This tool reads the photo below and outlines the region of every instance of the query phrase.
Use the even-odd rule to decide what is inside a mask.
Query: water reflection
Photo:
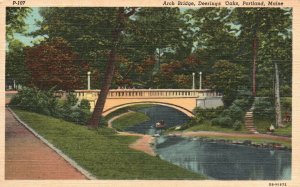
[[[198,141],[194,141],[176,137],[160,137],[156,148],[162,159],[164,159],[170,162],[193,171],[203,174],[212,179],[235,180],[249,180],[253,179],[257,180],[262,179],[260,180],[291,179],[291,154],[289,151],[262,149],[238,145],[231,145],[227,144]]]
[[[150,120],[146,122],[125,129],[126,131],[130,131],[139,133],[148,134],[155,134],[155,130],[152,126],[157,122],[161,120],[164,120],[167,127],[168,128],[186,123],[190,118],[188,116],[181,112],[175,109],[169,107],[156,105],[158,106],[154,106],[140,109],[138,111],[143,113],[149,116]]]

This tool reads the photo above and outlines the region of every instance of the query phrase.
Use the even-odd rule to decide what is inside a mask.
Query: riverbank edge
[[[123,136],[136,136],[141,137],[129,145],[129,148],[136,150],[141,151],[151,156],[157,156],[157,154],[155,150],[155,137],[154,137],[150,135],[141,134],[137,133],[127,132],[116,131],[118,135]],[[108,120],[108,128],[110,128],[114,129],[112,125],[112,122],[117,119],[124,116],[135,112],[130,110],[129,111],[118,115]]]
[[[207,131],[196,131],[194,132],[175,132],[166,134],[166,136],[171,137],[180,136],[178,137],[190,138],[195,140],[199,140],[208,142],[223,143],[235,145],[241,145],[254,147],[259,148],[265,148],[277,150],[285,150],[292,151],[292,149],[291,138],[287,137],[276,136],[261,134],[256,135],[254,134],[248,134],[230,133],[226,133]],[[258,136],[269,136],[269,138],[264,137],[264,138]],[[239,135],[243,136],[245,137],[238,137]],[[280,140],[273,140],[277,138]],[[260,143],[260,142],[264,142],[265,143]]]

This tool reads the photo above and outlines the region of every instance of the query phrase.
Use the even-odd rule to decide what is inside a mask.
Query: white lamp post
[[[87,73],[88,77],[87,82],[88,80],[88,90],[90,90],[90,76],[91,72],[89,70]]]
[[[193,71],[192,75],[193,79],[192,89],[195,89],[195,73]]]
[[[199,90],[203,89],[202,88],[202,72],[199,72]]]

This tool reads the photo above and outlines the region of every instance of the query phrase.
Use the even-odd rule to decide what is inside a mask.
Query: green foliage
[[[212,125],[217,126],[219,126],[227,128],[232,128],[235,130],[240,130],[242,126],[244,119],[245,114],[247,110],[251,107],[253,101],[253,97],[246,95],[248,94],[241,94],[241,92],[237,94],[238,99],[234,100],[230,106],[226,109],[222,111],[219,116],[211,120]]]
[[[146,115],[142,113],[138,112],[132,112],[134,113],[129,113],[113,121],[112,124],[115,129],[123,131],[125,129],[130,127],[141,123],[149,120],[149,117]]]
[[[289,85],[284,85],[280,87],[280,96],[283,97],[291,97],[292,95],[292,87]]]
[[[13,40],[9,42],[8,49],[6,53],[6,69],[5,73],[6,77],[6,83],[12,85],[14,80],[16,84],[27,85],[30,79],[30,78],[28,70],[26,67],[25,62],[25,56],[24,51],[25,47],[23,43],[20,42],[22,41],[17,40]]]
[[[66,115],[65,113],[64,118],[66,121],[75,122],[75,123],[84,125],[89,120],[91,116],[91,112],[89,110],[85,110],[78,108],[73,108],[75,109],[65,110]]]
[[[225,93],[224,94],[222,98],[222,102],[223,101],[225,107],[229,107],[236,98],[237,96],[235,95],[237,94],[232,91]]]
[[[10,104],[11,106],[34,112],[51,116],[64,119],[68,121],[74,122],[78,124],[85,124],[91,116],[91,112],[89,110],[88,106],[84,100],[83,105],[77,106],[77,99],[75,95],[71,93],[68,96],[66,101],[60,104],[57,99],[54,95],[53,89],[47,91],[43,91],[36,88],[25,88],[17,93],[12,99]]]
[[[19,91],[18,94],[13,97],[11,101],[10,105],[23,109],[30,111],[39,113],[47,115],[54,115],[57,107],[58,103],[56,99],[53,94],[53,89],[52,89],[48,91],[42,91],[36,88],[23,88],[25,89]]]
[[[230,105],[236,98],[238,93],[237,91],[240,87],[240,86],[245,84],[246,77],[244,73],[244,69],[242,66],[223,60],[219,60],[214,64],[213,69],[213,73],[209,75],[208,79],[213,89],[214,89],[224,94],[223,99],[223,100],[225,107]]]
[[[216,126],[220,126],[226,128],[231,128],[233,125],[233,121],[230,117],[226,116],[225,117],[221,117],[215,118],[212,120],[212,125]]]
[[[91,109],[90,102],[88,100],[84,99],[82,99],[79,106],[80,109],[90,110]]]
[[[234,120],[238,120],[243,121],[244,115],[245,114],[243,110],[238,106],[234,104],[231,105],[231,106],[223,111],[221,115],[222,116],[226,117],[227,116],[233,119]]]
[[[292,99],[288,97],[284,98],[281,98],[281,105],[285,111],[292,111]]]
[[[225,117],[220,116],[222,117],[214,118],[211,122],[212,126],[219,126],[223,128],[227,128],[234,129],[236,131],[240,130],[242,126],[242,122],[238,120],[235,120],[228,116],[223,116]]]
[[[275,118],[275,110],[274,105],[269,98],[256,98],[255,101],[255,108],[253,112],[255,118],[265,119],[269,119],[274,120]]]
[[[194,173],[156,157],[150,156],[142,152],[131,149],[127,146],[137,140],[137,137],[131,136],[118,136],[113,130],[105,128],[99,128],[95,130],[91,130],[81,126],[75,125],[72,123],[46,116],[21,110],[15,110],[19,117],[32,128],[56,147],[72,158],[77,163],[81,166],[100,179],[133,179],[131,180],[141,179],[204,179],[201,175]]]
[[[252,103],[252,99],[236,99],[233,103],[233,105],[237,106],[243,110],[245,112],[251,107]]]
[[[241,121],[236,120],[233,125],[234,130],[238,130],[241,129],[242,123]]]
[[[64,105],[66,108],[70,108],[76,105],[77,105],[78,99],[75,94],[71,93],[70,93],[67,95],[67,99],[65,103],[64,101]]]
[[[24,33],[26,30],[26,26],[25,19],[33,9],[26,7],[7,7],[6,10],[6,38],[9,42],[10,41],[14,38],[14,34],[17,33]]]
[[[211,108],[203,109],[198,107],[194,109],[194,113],[196,117],[197,120],[197,118],[201,119],[203,119],[199,121],[206,120],[210,120],[217,117],[220,113],[221,114],[224,108],[224,107],[221,106],[216,108]]]

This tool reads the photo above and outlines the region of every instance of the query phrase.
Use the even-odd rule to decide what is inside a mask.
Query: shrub
[[[19,93],[13,97],[10,105],[26,110],[42,114],[51,116],[80,124],[85,124],[91,116],[90,108],[89,104],[87,100],[82,100],[79,106],[76,107],[78,100],[74,94],[69,94],[66,101],[62,103],[58,102],[53,93],[53,90],[45,91],[40,90],[36,88],[24,88],[23,90],[19,91]]]
[[[67,108],[72,107],[73,107],[77,105],[78,101],[78,100],[75,94],[71,93],[70,93],[67,95],[67,99],[65,103],[64,102],[65,107],[69,107]]]
[[[219,118],[219,124],[221,127],[225,127],[229,128],[232,127],[233,123],[233,120],[229,117],[223,117]]]
[[[219,118],[215,118],[211,120],[211,124],[214,126],[218,126],[219,124]]]
[[[202,119],[205,120],[210,120],[217,117],[221,112],[222,114],[222,112],[224,108],[224,107],[221,106],[216,108],[211,108],[205,109],[199,108],[197,107],[194,111],[196,118]]]
[[[292,109],[292,103],[291,99],[285,98],[284,97],[281,101],[282,106],[284,110],[289,111],[293,110]]]
[[[291,97],[292,95],[292,87],[288,85],[282,85],[280,88],[280,95],[283,97]]]
[[[230,107],[222,112],[220,116],[223,117],[229,117],[235,121],[236,120],[238,120],[243,121],[245,113],[241,108],[236,105],[231,105]]]
[[[236,98],[237,96],[235,94],[231,93],[227,93],[225,94],[224,94],[222,99],[225,107],[229,107]]]
[[[233,125],[233,121],[230,117],[226,116],[227,117],[219,117],[212,120],[212,125],[217,126],[225,127],[227,128],[231,128]]]
[[[79,106],[80,109],[89,110],[90,110],[91,107],[89,101],[85,99],[82,99]]]
[[[74,122],[78,124],[85,124],[87,121],[91,116],[91,112],[87,110],[82,110],[78,108],[74,109],[73,108],[67,116],[66,115],[66,120],[69,121]]]
[[[252,104],[249,99],[238,99],[234,101],[233,104],[234,105],[238,106],[239,107],[244,111],[246,111],[250,108]]]
[[[42,91],[36,88],[24,88],[23,90],[19,91],[19,93],[13,97],[10,105],[13,106],[26,110],[43,114],[48,115],[53,115],[56,111],[58,106],[58,102],[54,95],[53,94],[53,90],[51,89],[48,91]]]
[[[229,116],[234,120],[239,120],[243,121],[245,113],[244,112],[240,107],[234,104],[230,106],[229,109]]]
[[[257,98],[255,101],[254,116],[255,118],[266,119],[275,119],[275,109],[269,98]]]
[[[242,122],[238,120],[236,121],[235,121],[232,127],[235,129],[233,130],[239,130],[241,128],[242,124]]]

